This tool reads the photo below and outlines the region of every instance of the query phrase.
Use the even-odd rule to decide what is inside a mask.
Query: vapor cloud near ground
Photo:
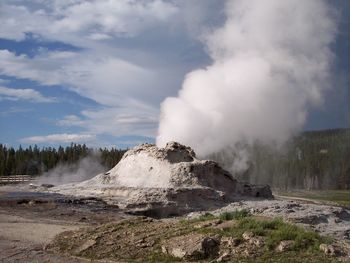
[[[76,182],[79,182],[87,180],[95,176],[100,173],[104,172],[108,169],[101,165],[99,156],[96,152],[80,160],[79,162],[71,164],[62,164],[57,166],[51,170],[45,173],[37,179],[37,183],[44,184],[49,184],[58,185]]]

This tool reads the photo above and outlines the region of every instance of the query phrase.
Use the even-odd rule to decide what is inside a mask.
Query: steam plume
[[[160,123],[157,140],[158,146],[163,146],[167,141],[174,140],[193,147],[200,155],[208,155],[236,145],[240,142],[251,143],[255,141],[282,143],[304,126],[309,108],[322,105],[324,92],[329,86],[330,65],[333,56],[329,46],[336,36],[336,21],[333,10],[328,6],[326,1],[318,0],[301,1],[297,0],[234,0],[226,2],[226,23],[203,38],[213,62],[210,66],[190,72],[186,77],[177,97],[168,98],[162,103]]]

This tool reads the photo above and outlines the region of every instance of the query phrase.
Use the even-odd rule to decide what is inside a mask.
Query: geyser
[[[80,183],[64,185],[49,189],[53,191],[68,195],[88,197],[99,197],[111,204],[116,204],[121,208],[133,213],[140,213],[158,217],[181,214],[192,211],[213,209],[234,201],[249,198],[271,198],[272,194],[269,186],[259,186],[238,182],[230,173],[223,169],[214,161],[197,159],[194,151],[190,148],[175,142],[169,142],[164,149],[151,144],[143,144],[132,149],[125,153],[121,161],[112,169],[106,173],[100,174],[89,180]]]
[[[336,26],[334,14],[327,1],[317,0],[300,1],[296,0],[231,0],[226,3],[226,21],[222,27],[215,30],[203,38],[204,43],[213,62],[211,66],[188,73],[177,97],[168,98],[162,103],[157,145],[163,147],[167,141],[174,140],[192,147],[201,157],[221,151],[228,147],[233,148],[240,142],[251,143],[258,141],[265,143],[282,143],[303,127],[309,108],[322,104],[324,91],[329,87],[330,65],[333,57],[330,46],[336,35]]]

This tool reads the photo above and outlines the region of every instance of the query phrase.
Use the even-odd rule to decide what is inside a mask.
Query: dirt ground
[[[83,228],[88,228],[93,231],[107,232],[112,234],[111,240],[123,239],[126,248],[131,243],[138,244],[143,248],[148,246],[147,237],[167,233],[168,229],[173,229],[173,223],[166,220],[160,225],[151,221],[145,227],[140,223],[140,229],[133,233],[123,230],[117,231],[112,227],[110,232],[106,231],[105,227],[110,228],[109,224],[103,225],[110,222],[117,223],[123,219],[132,217],[123,213],[118,207],[109,205],[102,200],[94,198],[73,198],[51,193],[30,192],[27,188],[22,188],[18,186],[0,186],[0,262],[53,262],[57,263],[84,262],[117,262],[115,261],[95,261],[59,254],[47,245],[52,242],[55,236],[68,237],[73,239],[72,232],[61,234],[66,231],[77,230]],[[341,237],[348,246],[350,227],[350,212],[339,207],[320,205],[309,202],[296,203],[292,200],[278,200],[254,201],[249,201],[233,203],[216,211],[212,211],[215,215],[240,209],[246,209],[260,216],[273,217],[285,215],[287,219],[294,218],[299,219],[306,224],[310,224],[319,232]],[[74,241],[72,245],[77,245],[82,240]],[[106,240],[104,249],[108,249],[108,240]],[[188,218],[194,217],[197,213],[191,213]],[[102,250],[95,251],[97,255],[104,251]],[[164,226],[164,230],[159,231],[160,226]],[[86,231],[80,231],[83,237]],[[315,220],[321,220],[313,225]],[[181,221],[178,221],[182,230]],[[153,229],[157,234],[152,234]],[[147,238],[143,238],[144,234]]]
[[[53,262],[57,263],[82,262],[90,262],[92,261],[54,254],[45,249],[47,244],[52,241],[56,235],[65,231],[94,226],[113,221],[117,221],[127,216],[120,213],[117,208],[107,206],[98,200],[71,200],[45,194],[41,195],[36,193],[22,192],[15,192],[16,188],[0,187],[0,262]]]

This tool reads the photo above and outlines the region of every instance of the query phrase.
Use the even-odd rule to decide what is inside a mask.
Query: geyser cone
[[[268,186],[254,186],[237,182],[230,173],[223,169],[214,161],[197,159],[194,151],[190,148],[175,142],[169,142],[164,149],[151,144],[143,144],[126,152],[121,161],[112,169],[104,174],[100,174],[90,180],[75,184],[58,187],[52,190],[65,194],[100,197],[111,203],[116,204],[124,209],[149,215],[160,216],[177,215],[196,210],[205,210],[219,207],[227,203],[246,197],[263,197],[268,198],[272,197],[271,191]]]

